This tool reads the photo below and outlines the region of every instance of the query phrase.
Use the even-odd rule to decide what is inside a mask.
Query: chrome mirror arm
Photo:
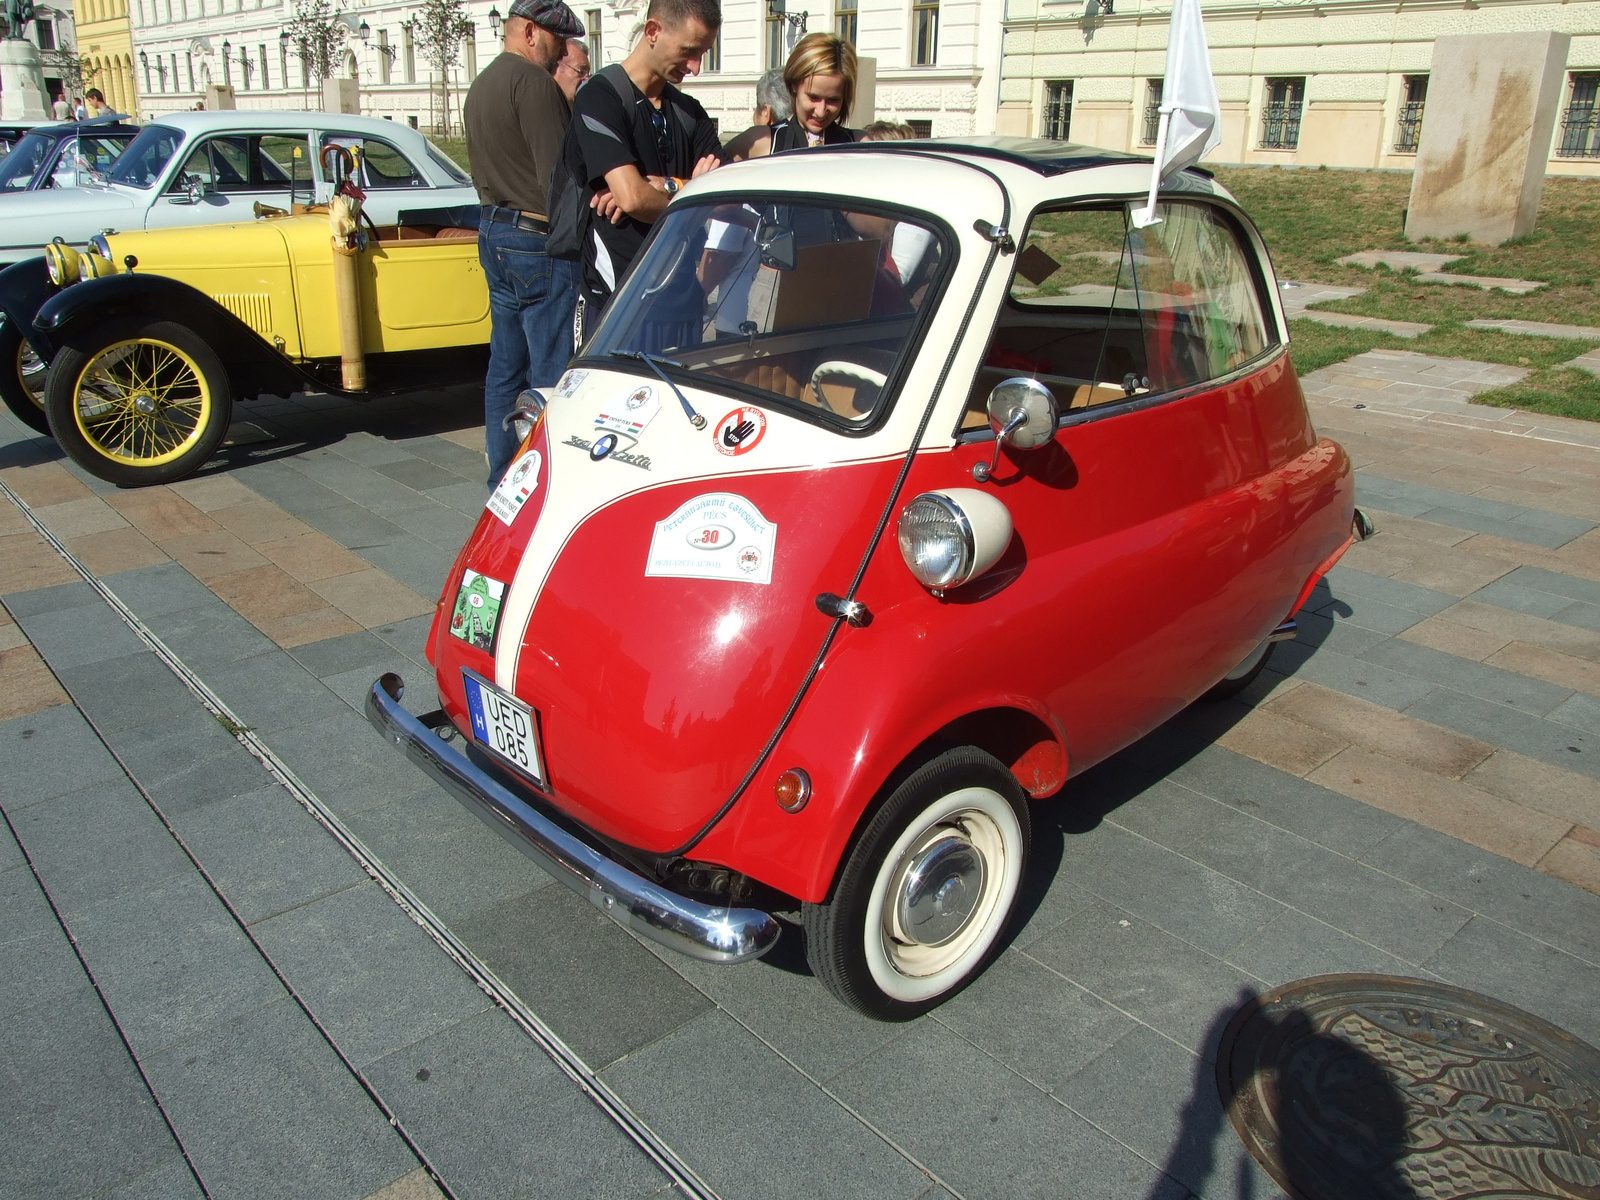
[[[1007,438],[1027,422],[1027,412],[1019,407],[996,436],[995,447],[992,459],[989,463],[979,462],[973,465],[972,474],[975,481],[984,482],[991,478],[998,465],[1000,455]]]

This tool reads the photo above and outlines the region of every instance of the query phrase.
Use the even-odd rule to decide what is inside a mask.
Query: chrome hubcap
[[[929,841],[909,855],[896,892],[894,935],[909,943],[928,946],[941,946],[958,936],[970,920],[983,895],[986,872],[983,856],[959,830],[946,827],[932,831]]]
[[[156,411],[157,407],[156,401],[148,395],[139,395],[134,397],[132,403],[135,410],[145,416],[153,415]]]

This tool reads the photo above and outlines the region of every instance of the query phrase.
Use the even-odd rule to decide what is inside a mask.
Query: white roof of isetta
[[[968,330],[961,327],[993,244],[973,227],[977,221],[1006,226],[1018,244],[1035,207],[1079,199],[1130,199],[1148,194],[1152,162],[1119,152],[1034,139],[978,138],[890,142],[786,153],[719,168],[693,182],[675,203],[727,198],[744,200],[777,194],[861,200],[917,210],[947,224],[955,237],[955,266],[889,419],[876,432],[855,442],[850,457],[903,452],[945,367],[951,365],[940,396],[940,409],[952,409],[929,423],[920,442],[924,448],[950,447],[959,407],[1009,285],[1015,257],[1003,255],[993,263]],[[1185,171],[1162,192],[1233,198],[1211,178]],[[962,340],[952,361],[948,349]]]

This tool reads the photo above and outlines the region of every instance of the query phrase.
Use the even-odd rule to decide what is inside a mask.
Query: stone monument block
[[[47,121],[51,115],[45,99],[41,60],[36,46],[25,38],[7,38],[0,42],[0,121]]]
[[[234,110],[236,105],[234,88],[230,85],[217,85],[213,84],[207,86],[205,96],[205,106],[208,111],[221,111]]]
[[[1535,226],[1563,83],[1570,38],[1566,33],[1542,32],[1440,37],[1435,41],[1426,104],[1405,230],[1409,239],[1448,238],[1465,233],[1474,241],[1497,244],[1529,232]]]
[[[358,80],[335,78],[325,80],[322,85],[322,108],[324,112],[359,115],[361,111]]]

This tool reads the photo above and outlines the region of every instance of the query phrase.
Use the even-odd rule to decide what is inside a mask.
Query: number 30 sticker
[[[716,449],[724,455],[735,456],[746,453],[761,442],[767,426],[767,418],[761,410],[753,407],[741,407],[725,415],[714,428],[713,441]]]

